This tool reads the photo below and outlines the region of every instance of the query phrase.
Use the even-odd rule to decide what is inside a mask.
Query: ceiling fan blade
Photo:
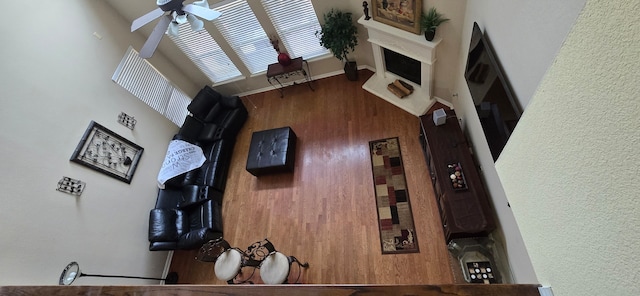
[[[189,5],[184,6],[182,10],[207,20],[211,21],[221,16],[221,13],[217,11],[199,6],[191,4],[187,4]]]
[[[162,17],[147,40],[140,51],[139,56],[144,59],[150,58],[152,56],[166,31],[172,20],[172,17],[169,15]]]
[[[153,10],[146,14],[133,21],[133,22],[131,26],[131,32],[135,31],[136,30],[164,14],[163,10],[159,8]]]

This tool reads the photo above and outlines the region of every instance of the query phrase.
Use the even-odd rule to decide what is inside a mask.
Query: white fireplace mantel
[[[368,41],[372,44],[376,73],[363,85],[364,89],[404,110],[417,116],[424,115],[435,102],[432,96],[432,88],[434,77],[434,64],[436,60],[436,48],[442,39],[436,39],[431,42],[427,41],[423,35],[417,35],[370,19],[366,21],[363,16],[357,21],[368,30]],[[421,62],[421,84],[419,85],[386,71],[383,53],[383,47]],[[400,79],[414,86],[414,93],[404,98],[398,98],[387,89],[387,85],[396,80]]]

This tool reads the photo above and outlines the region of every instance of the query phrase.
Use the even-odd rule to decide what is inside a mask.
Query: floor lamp
[[[167,284],[176,284],[178,280],[178,273],[174,272],[169,273],[166,278],[160,278],[144,277],[132,276],[110,275],[90,274],[86,274],[81,272],[78,263],[74,261],[68,264],[62,272],[59,281],[59,285],[71,285],[74,281],[76,279],[80,277],[93,277],[116,278],[127,278],[138,279],[159,280],[163,280]]]

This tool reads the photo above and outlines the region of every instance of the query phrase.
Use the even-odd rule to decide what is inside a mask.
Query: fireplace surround
[[[375,64],[375,74],[363,85],[364,89],[377,96],[416,116],[422,116],[436,102],[432,95],[432,91],[434,76],[434,68],[436,60],[436,49],[441,40],[437,38],[430,42],[425,40],[424,35],[417,35],[376,21],[372,19],[365,20],[363,16],[357,21],[368,30],[368,40],[372,46]],[[386,70],[383,49],[387,49],[420,62],[420,85],[391,72]],[[385,88],[396,79],[400,79],[414,86],[414,93],[402,99],[397,97]]]

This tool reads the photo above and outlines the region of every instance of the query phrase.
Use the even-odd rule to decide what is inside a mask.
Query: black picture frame
[[[94,121],[91,121],[89,125],[71,156],[70,161],[80,164],[129,184],[130,184],[144,149],[131,141],[119,135]]]

